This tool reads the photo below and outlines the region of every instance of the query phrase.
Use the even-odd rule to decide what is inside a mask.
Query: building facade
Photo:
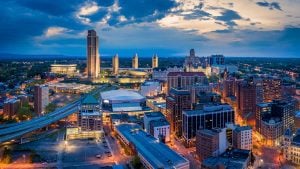
[[[99,39],[95,30],[88,30],[87,41],[87,71],[88,77],[92,79],[94,78],[98,78],[100,73],[100,68],[99,43]]]
[[[132,68],[134,69],[138,69],[139,67],[138,55],[136,54],[135,54],[132,59]]]
[[[201,161],[209,157],[215,157],[225,152],[226,148],[227,148],[226,137],[226,130],[218,129],[204,129],[198,131],[196,137],[196,153],[200,160]]]
[[[119,57],[117,53],[114,57],[113,55],[112,64],[112,72],[114,75],[118,75],[119,71]]]
[[[170,123],[171,127],[171,132],[180,137],[182,134],[182,114],[183,110],[190,110],[191,108],[191,99],[189,91],[185,90],[176,89],[172,88],[169,93],[168,97],[166,99],[167,118]]]
[[[157,68],[158,66],[158,57],[156,53],[152,58],[152,68]]]
[[[224,104],[226,105],[219,104],[217,105],[208,105],[203,107],[205,108],[198,110],[184,110],[182,114],[182,126],[183,124],[182,131],[182,135],[186,146],[191,147],[189,146],[194,146],[195,142],[195,138],[197,131],[203,129],[224,128],[226,127],[226,123],[234,123],[234,111],[230,105]]]
[[[49,87],[46,85],[35,85],[34,88],[34,109],[35,113],[39,115],[43,113],[44,113],[45,106],[46,107],[49,103]]]

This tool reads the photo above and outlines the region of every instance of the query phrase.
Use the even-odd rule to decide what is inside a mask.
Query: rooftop
[[[157,127],[170,125],[170,123],[165,119],[162,119],[158,120],[153,120],[149,123],[154,127]]]
[[[88,95],[83,99],[82,104],[99,104],[99,103],[96,99],[96,98],[91,95]]]
[[[160,112],[146,112],[144,115],[144,116],[149,118],[154,117],[164,117],[164,115]]]
[[[162,168],[166,169],[177,168],[176,166],[181,165],[184,163],[187,164],[190,162],[172,150],[164,144],[160,142],[152,136],[143,131],[139,125],[132,123],[128,123],[126,124],[121,124],[116,126],[117,131],[130,142],[134,144],[136,149],[142,157],[143,156],[153,167],[154,168]]]
[[[233,111],[232,107],[230,105],[226,104],[214,104],[212,105],[206,105],[202,108],[204,109],[188,110],[183,110],[183,114],[185,114],[189,116],[205,114],[208,114],[216,112],[227,111]]]
[[[202,72],[170,72],[169,71],[168,76],[204,76],[206,75]]]
[[[138,100],[144,99],[146,98],[137,92],[132,90],[119,89],[121,90],[112,90],[99,93],[101,94],[101,98],[104,100],[118,101],[125,100],[123,101]]]
[[[239,126],[235,128],[235,131],[239,132],[242,131],[248,130],[252,130],[251,126]]]

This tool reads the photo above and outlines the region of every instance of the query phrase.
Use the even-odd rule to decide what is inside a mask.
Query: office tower
[[[254,120],[255,118],[255,113],[257,101],[257,91],[256,84],[252,81],[244,81],[240,83],[239,84],[237,87],[237,107],[239,111],[245,120]]]
[[[44,112],[45,107],[49,104],[49,87],[46,85],[35,85],[34,88],[34,109],[35,113],[39,115]]]
[[[88,30],[87,41],[87,69],[88,77],[92,79],[94,78],[98,78],[99,76],[100,70],[100,66],[99,49],[99,40],[97,34],[95,30]]]
[[[158,67],[158,57],[156,53],[152,58],[152,68],[154,68]]]
[[[204,73],[202,72],[169,72],[168,75],[168,90],[170,90],[172,88],[180,88],[191,91],[193,85],[198,84],[202,84],[207,82],[207,79]]]
[[[237,126],[233,131],[233,137],[232,139],[233,143],[233,147],[235,148],[248,150],[252,150],[252,128],[249,126]]]
[[[8,99],[4,102],[3,107],[3,112],[4,116],[10,118],[16,115],[17,112],[20,107],[20,99],[14,98],[10,98],[12,99]]]
[[[234,123],[234,112],[233,108],[229,105],[225,104],[206,104],[202,109],[190,110],[183,110],[182,117],[182,127],[183,129],[182,134],[185,145],[189,147],[194,145],[195,141],[196,132],[201,129],[205,129],[222,128],[226,127],[227,122],[228,123]]]
[[[256,122],[256,129],[265,139],[265,143],[269,145],[278,145],[280,142],[284,131],[288,129],[294,129],[294,125],[295,108],[294,103],[290,101],[279,100],[275,100],[272,102],[266,103],[262,103],[257,105]]]
[[[78,116],[78,126],[80,127],[81,131],[98,131],[102,129],[102,116],[99,107],[99,102],[91,95],[89,95],[81,102],[79,111]]]
[[[224,129],[204,129],[198,131],[196,137],[196,153],[200,160],[201,161],[209,157],[215,157],[225,152],[227,148],[226,135],[226,130]]]
[[[271,77],[267,76],[269,77],[263,77],[262,83],[263,89],[263,102],[271,102],[272,100],[281,99],[282,87],[281,83],[281,79],[275,77]]]
[[[190,92],[186,90],[184,90],[172,88],[169,93],[168,97],[166,98],[167,118],[170,123],[171,127],[171,133],[172,131],[175,135],[180,137],[182,134],[182,111],[191,109],[191,101]]]
[[[132,61],[132,68],[134,69],[138,69],[139,61],[138,62],[138,57],[137,53],[133,56]]]
[[[209,57],[208,58],[209,65],[213,66],[214,65],[224,65],[225,63],[225,57],[222,55],[213,55]]]
[[[235,94],[235,78],[226,78],[228,79],[224,79],[223,84],[223,89],[222,94],[223,98],[230,97],[230,96],[234,96]]]
[[[113,74],[117,75],[119,72],[119,58],[117,53],[113,58],[112,61],[112,68],[113,72],[112,70]]]

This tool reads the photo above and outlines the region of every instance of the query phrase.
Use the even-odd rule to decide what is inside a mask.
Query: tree
[[[33,117],[33,113],[29,104],[27,103],[29,102],[25,103],[21,106],[23,107],[20,107],[17,113],[17,115],[18,119],[22,121],[22,120],[26,120],[31,118]]]
[[[57,107],[57,105],[53,103],[49,103],[45,108],[45,113],[49,113],[55,111]]]
[[[132,160],[132,165],[134,168],[135,169],[142,169],[143,168],[143,164],[141,163],[140,158],[136,155],[135,155]]]
[[[12,162],[12,159],[11,150],[6,147],[5,147],[3,151],[1,162],[5,164],[8,164]]]

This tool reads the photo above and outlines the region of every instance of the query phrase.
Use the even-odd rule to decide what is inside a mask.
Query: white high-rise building
[[[117,75],[119,72],[119,58],[117,53],[113,58],[112,63],[112,68],[113,72],[112,70],[113,74]]]
[[[152,68],[154,68],[158,67],[158,57],[156,53],[152,58]]]
[[[138,66],[139,62],[138,61],[138,57],[137,53],[133,56],[132,61],[132,68],[137,69],[138,69]]]
[[[94,78],[98,78],[99,76],[100,70],[100,66],[99,49],[99,39],[95,30],[88,30],[87,41],[87,73],[89,78],[93,79]]]

